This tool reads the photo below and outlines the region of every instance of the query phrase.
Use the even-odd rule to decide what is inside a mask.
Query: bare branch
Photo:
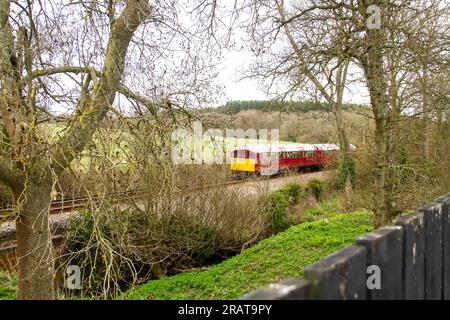
[[[119,18],[114,21],[104,61],[104,66],[101,79],[94,87],[90,97],[81,108],[79,115],[61,140],[55,147],[52,157],[56,163],[56,169],[59,173],[71,162],[73,158],[83,150],[86,144],[90,141],[95,129],[105,116],[113,102],[118,88],[123,75],[125,58],[127,52],[128,46],[135,31],[138,27],[147,17],[149,13],[149,5],[148,1],[128,1],[126,6]]]

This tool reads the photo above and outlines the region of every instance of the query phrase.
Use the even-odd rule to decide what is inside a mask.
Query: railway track
[[[113,202],[119,202],[125,200],[142,198],[154,191],[158,191],[158,189],[141,188],[139,189],[131,190],[120,192],[109,193],[101,195],[97,195],[62,198],[51,202],[49,210],[50,214],[56,214],[73,211],[87,207],[90,203],[98,203],[103,200],[108,199]],[[216,183],[204,183],[190,184],[174,186],[177,192],[190,192],[202,189],[241,184],[252,182],[264,181],[266,180],[280,178],[280,175],[285,176],[289,176],[298,175],[298,172],[284,172],[281,174],[270,176],[232,176],[229,180]],[[0,208],[0,216],[13,212],[15,208],[11,206]]]
[[[121,192],[105,194],[98,196],[86,196],[56,200],[51,203],[50,208],[50,222],[56,234],[63,234],[67,227],[67,223],[72,215],[79,209],[86,208],[96,202],[100,203],[106,199],[110,202],[120,203],[131,198],[138,199],[142,198],[155,190],[148,189],[137,189]],[[294,182],[297,183],[305,183],[308,179],[316,177],[317,174],[322,175],[322,172],[298,174],[294,174],[286,172],[275,176],[265,176],[237,178],[212,184],[213,183],[205,184],[201,183],[178,186],[176,192],[183,192],[187,193],[220,186],[227,186],[238,185],[243,188],[242,191],[251,194],[253,189],[256,195],[260,189],[261,183],[268,183],[269,191],[275,190],[285,184]],[[14,219],[3,219],[0,224],[0,249],[5,246],[15,245],[15,224]],[[0,218],[7,212],[11,213],[14,208],[3,208],[0,212]]]
[[[137,199],[144,197],[156,189],[141,188],[141,189],[130,190],[121,192],[109,193],[101,195],[85,196],[64,198],[52,201],[49,210],[50,214],[55,214],[72,211],[84,208],[91,203],[97,203],[105,199],[108,199],[114,202],[130,199],[130,198]],[[246,182],[246,180],[234,178],[223,182],[212,184],[192,184],[175,186],[177,192],[183,192],[187,191],[190,192],[205,188],[210,188],[222,186],[226,186]],[[15,208],[12,206],[5,206],[0,209],[0,216],[13,212]]]

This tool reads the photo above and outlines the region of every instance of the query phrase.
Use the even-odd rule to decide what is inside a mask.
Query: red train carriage
[[[315,167],[322,166],[336,162],[339,157],[339,146],[332,144],[256,144],[254,145],[245,145],[237,147],[233,150],[231,158],[231,170],[236,171],[262,173],[267,174],[271,172],[275,173],[280,170],[291,169],[298,169],[304,167]]]

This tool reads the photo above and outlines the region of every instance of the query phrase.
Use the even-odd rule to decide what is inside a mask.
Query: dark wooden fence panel
[[[425,299],[430,300],[438,300],[442,299],[442,281],[443,275],[442,264],[443,252],[442,248],[443,232],[443,224],[442,203],[432,203],[419,209],[419,211],[424,213],[426,230],[425,249]]]
[[[264,288],[253,291],[241,298],[243,300],[305,300],[309,299],[309,295],[311,283],[308,281],[300,279],[288,278],[277,283],[271,284]]]
[[[432,300],[443,299],[450,300],[450,193],[421,208],[411,214],[402,215],[396,220],[395,225],[381,228],[360,237],[356,240],[356,246],[350,246],[328,256],[305,269],[305,280],[293,279],[275,284],[248,294],[245,299],[381,299],[409,299],[420,300],[425,299]],[[369,288],[368,284],[375,274],[369,272],[369,267],[380,271],[380,287]]]
[[[443,257],[442,261],[443,265],[442,268],[443,272],[442,279],[442,298],[446,300],[450,300],[450,194],[439,198],[435,201],[442,204],[443,226],[442,233],[443,231],[442,240],[442,249]]]
[[[381,287],[378,289],[367,290],[367,298],[372,300],[393,299],[403,299],[403,274],[403,261],[402,257],[403,249],[403,231],[401,227],[397,226],[388,226],[376,230],[358,238],[356,244],[363,246],[367,249],[367,267],[374,265],[380,268],[381,274]]]
[[[311,287],[310,298],[313,299],[335,300],[366,299],[366,249],[358,246],[350,246],[326,257],[322,260],[312,265],[305,270],[305,278],[311,282]]]
[[[401,216],[396,220],[396,225],[403,227],[403,291],[404,295],[403,298],[407,300],[425,300],[425,235],[426,231],[424,218],[424,214],[421,212],[414,213]]]

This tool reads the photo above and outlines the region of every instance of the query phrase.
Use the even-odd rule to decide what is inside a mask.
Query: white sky
[[[256,79],[241,79],[243,70],[250,64],[253,62],[253,56],[247,51],[243,50],[241,51],[229,50],[224,53],[224,60],[220,67],[220,79],[218,79],[225,87],[225,95],[227,100],[267,100],[269,98],[259,87]]]
[[[257,79],[241,79],[243,70],[251,64],[254,58],[251,53],[245,50],[240,51],[232,50],[228,50],[224,52],[224,60],[219,67],[220,73],[220,77],[218,81],[225,86],[225,101],[230,100],[266,100],[271,98],[260,88]],[[348,89],[345,93],[345,102],[353,103],[368,104],[370,100],[369,100],[367,88],[362,84],[350,84]]]
[[[271,98],[259,85],[257,79],[242,79],[242,72],[252,64],[255,58],[252,52],[248,50],[247,35],[242,29],[237,26],[233,30],[232,40],[236,45],[236,47],[242,47],[242,50],[228,50],[224,49],[223,55],[224,59],[222,63],[219,67],[219,79],[217,79],[225,88],[225,101],[219,101],[222,103],[231,100],[267,100]],[[344,93],[344,102],[364,104],[369,104],[370,101],[367,88],[362,83],[357,84],[352,84],[348,85],[348,89]],[[235,1],[223,0],[220,5],[232,11]],[[361,78],[362,76],[360,70],[355,71],[355,68],[349,67],[349,72],[348,79],[352,79],[351,72],[357,75],[354,77]],[[250,18],[246,15],[242,13],[239,19],[241,22],[245,22]],[[284,87],[283,83],[276,83],[277,87]]]
[[[259,84],[257,79],[242,79],[244,71],[253,63],[255,58],[252,52],[248,50],[245,42],[246,34],[238,28],[233,31],[233,41],[238,47],[242,47],[242,50],[224,49],[222,53],[223,57],[223,61],[218,67],[218,77],[216,80],[218,84],[224,87],[223,95],[217,99],[218,104],[221,105],[230,100],[268,100],[273,97],[268,95],[265,91]],[[366,104],[369,102],[367,90],[364,85],[350,85],[344,96],[344,102],[359,103]],[[65,107],[61,106],[55,106],[54,111],[61,113],[67,111]],[[180,20],[189,25],[190,17],[186,16]],[[283,88],[284,83],[276,83],[276,87]],[[248,17],[243,16],[244,20]],[[228,30],[222,30],[225,32]]]

